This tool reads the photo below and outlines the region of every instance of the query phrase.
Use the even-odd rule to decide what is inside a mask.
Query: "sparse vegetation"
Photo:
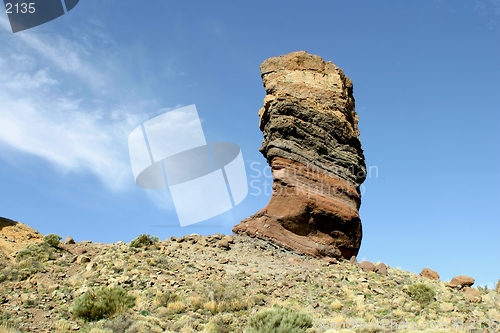
[[[312,327],[312,318],[307,314],[302,312],[298,312],[289,308],[281,308],[277,307],[272,309],[266,310],[258,313],[249,319],[249,328],[244,332],[249,333],[304,333],[306,329]]]
[[[19,251],[16,255],[16,262],[20,262],[27,259],[32,259],[40,262],[44,262],[48,261],[52,252],[51,246],[48,243],[44,242],[43,243],[33,244],[28,245],[27,247]]]
[[[0,301],[1,306],[0,321],[21,332],[38,332],[40,322],[50,331],[58,333],[81,332],[129,333],[192,332],[224,333],[233,332],[327,332],[331,329],[353,333],[384,332],[381,322],[391,320],[395,323],[414,325],[416,331],[425,330],[425,322],[445,322],[451,330],[453,323],[486,320],[476,328],[489,329],[500,320],[500,298],[494,288],[478,288],[482,302],[470,302],[465,295],[465,290],[446,287],[445,282],[434,281],[399,269],[390,268],[387,276],[371,272],[367,274],[345,261],[329,266],[314,258],[302,257],[290,262],[291,252],[270,247],[262,240],[235,237],[230,250],[219,248],[218,241],[225,236],[204,237],[191,235],[181,239],[158,241],[146,235],[153,242],[137,240],[141,244],[150,244],[138,250],[125,243],[105,244],[85,242],[54,247],[45,242],[30,245],[21,251],[0,271]],[[21,320],[14,307],[31,316]],[[355,322],[368,323],[364,326],[351,326]]]
[[[56,234],[49,234],[45,236],[44,235],[43,241],[53,247],[58,247],[62,237]]]
[[[121,287],[116,286],[114,287],[101,287],[97,289],[91,289],[87,291],[81,296],[74,301],[72,312],[74,316],[89,321],[93,321],[105,318],[111,318],[120,313],[135,305],[135,297],[130,295]]]
[[[166,307],[171,303],[181,301],[181,297],[175,293],[170,291],[166,291],[164,292],[159,294],[158,293],[154,302],[154,305],[158,307]]]
[[[0,324],[0,333],[20,333],[20,331],[5,323],[1,323],[3,324]]]
[[[425,284],[421,283],[420,283],[409,286],[407,292],[411,299],[417,302],[423,307],[427,306],[428,305],[434,300],[435,294],[434,290],[429,286]]]
[[[150,235],[146,234],[141,234],[135,239],[131,241],[130,246],[134,248],[146,247],[152,245],[157,242],[159,241],[158,237],[151,237]]]

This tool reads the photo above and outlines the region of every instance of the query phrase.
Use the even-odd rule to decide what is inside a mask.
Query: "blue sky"
[[[494,284],[500,277],[500,226],[500,0],[465,1],[286,1],[231,2],[227,1],[149,1],[109,0],[105,1],[82,1],[68,14],[30,30],[12,34],[6,15],[0,13],[0,215],[23,222],[42,232],[97,242],[129,241],[144,232],[164,239],[172,235],[230,233],[233,225],[267,205],[270,190],[267,164],[258,151],[262,140],[257,114],[265,95],[258,66],[267,58],[303,49],[338,64],[353,81],[362,143],[370,173],[363,187],[361,214],[364,235],[359,257],[416,272],[427,266],[438,271],[444,281],[461,274],[473,276],[479,285]],[[254,181],[246,199],[232,210],[206,221],[181,229],[169,192],[145,190],[135,186],[126,144],[129,133],[143,122],[167,111],[195,103],[208,141],[234,142],[241,147],[249,181]]]

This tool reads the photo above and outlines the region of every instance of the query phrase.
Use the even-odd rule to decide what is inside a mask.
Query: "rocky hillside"
[[[460,277],[450,282],[441,282],[436,272],[425,270],[421,276],[378,263],[321,259],[304,256],[271,243],[244,235],[188,236],[163,240],[143,235],[130,243],[98,244],[90,242],[76,243],[70,238],[61,244],[57,235],[51,235],[18,251],[11,260],[4,260],[0,274],[0,332],[84,332],[101,333],[124,332],[248,332],[252,333],[289,332],[500,332],[500,284],[495,291],[471,286],[473,279]]]
[[[43,236],[37,231],[22,223],[5,218],[0,217],[0,265],[6,265],[6,261],[13,260],[16,253],[28,245],[42,241]]]

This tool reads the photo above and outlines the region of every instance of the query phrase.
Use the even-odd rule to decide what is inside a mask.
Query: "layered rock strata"
[[[271,199],[265,208],[235,226],[232,231],[271,240],[281,245],[311,255],[321,257],[349,258],[358,253],[362,236],[361,220],[358,212],[361,201],[360,186],[366,178],[366,168],[358,130],[358,117],[355,112],[352,82],[339,67],[330,62],[325,62],[321,57],[301,51],[265,60],[260,67],[262,79],[266,92],[263,106],[259,111],[260,127],[265,137],[260,150],[271,167],[273,179]]]

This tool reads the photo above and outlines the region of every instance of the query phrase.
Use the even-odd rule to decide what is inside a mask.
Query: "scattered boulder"
[[[465,287],[469,287],[473,285],[475,281],[474,278],[467,276],[461,275],[453,278],[447,285],[449,287],[461,289]]]
[[[478,303],[482,302],[482,298],[478,290],[469,287],[465,287],[464,289],[465,295],[469,302]]]
[[[420,272],[420,276],[438,281],[440,281],[440,277],[439,274],[435,271],[429,268],[425,268]]]
[[[81,255],[87,253],[87,249],[84,247],[78,247],[74,249],[73,248],[73,253],[78,254],[76,255]]]
[[[324,262],[330,265],[338,264],[338,263],[337,259],[329,257],[323,257],[325,258],[320,259]]]
[[[81,255],[77,257],[76,262],[76,263],[80,264],[84,264],[90,262],[90,258],[86,256],[82,255]]]
[[[496,288],[495,289],[497,293],[500,293],[500,281],[499,279],[496,285]]]
[[[364,271],[367,272],[371,272],[375,271],[376,268],[374,264],[368,261],[363,261],[357,265]]]
[[[67,244],[75,244],[75,243],[74,239],[70,236],[67,236],[64,243]]]
[[[446,302],[442,302],[444,303],[440,303],[439,307],[441,312],[452,312],[454,309],[454,305],[452,303]]]
[[[241,222],[233,228],[234,232],[270,240],[280,245],[317,257],[349,258],[358,253],[362,236],[361,220],[358,212],[361,202],[360,186],[366,178],[366,167],[358,129],[358,117],[354,108],[353,86],[351,81],[342,70],[331,62],[325,62],[321,57],[301,51],[265,60],[260,67],[262,79],[267,95],[259,112],[261,129],[265,137],[260,150],[271,167],[273,179],[273,193],[267,207]]]
[[[356,256],[351,256],[350,260],[349,261],[350,264],[352,265],[356,265],[358,263],[357,260]]]
[[[218,246],[227,250],[231,249],[230,248],[229,241],[227,239],[223,238],[218,241]]]
[[[375,268],[375,272],[380,274],[382,275],[386,275],[387,277],[388,273],[387,266],[383,263],[379,263]]]

